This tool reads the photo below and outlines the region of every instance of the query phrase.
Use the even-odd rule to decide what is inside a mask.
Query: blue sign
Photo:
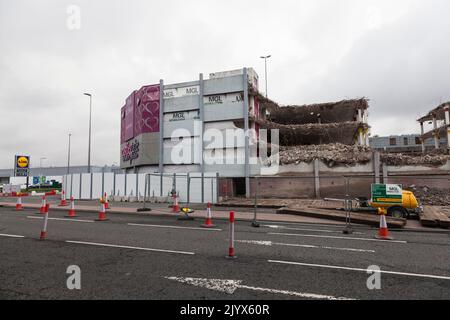
[[[33,177],[33,184],[39,184],[39,177]]]

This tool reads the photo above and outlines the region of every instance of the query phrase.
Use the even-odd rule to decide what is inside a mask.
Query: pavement
[[[138,209],[145,207],[143,203],[133,202],[110,202],[110,208],[107,213],[114,214],[138,214],[141,216],[166,216],[171,217],[183,215],[180,213],[173,213],[171,208],[166,204],[156,203],[147,203],[146,207],[152,210],[148,212],[138,212]],[[291,223],[300,223],[344,226],[346,222],[342,222],[329,219],[324,219],[294,215],[284,215],[276,214],[276,209],[264,208],[257,208],[257,220],[261,221]],[[255,216],[253,208],[232,207],[220,207],[212,207],[212,212],[214,219],[229,220],[229,211],[234,211],[237,220],[246,221],[253,221]],[[98,212],[100,208],[99,200],[76,200],[76,210],[79,212]],[[407,225],[402,231],[445,232],[450,233],[448,230],[428,228],[422,226],[419,220],[415,220],[409,219]],[[26,197],[22,199],[24,207],[29,208],[39,208],[42,200],[38,197]],[[47,196],[47,201],[54,210],[68,211],[69,207],[59,207],[60,200],[60,196]],[[194,211],[190,216],[200,219],[205,218],[206,214],[206,210],[201,204],[192,204],[191,207]],[[16,203],[16,198],[10,197],[0,198],[0,205],[14,207]],[[369,228],[375,230],[375,228],[359,224],[351,224],[357,228]]]
[[[38,240],[43,224],[43,216],[34,208],[18,211],[8,207],[0,207],[0,299],[102,299],[217,300],[318,299],[322,300],[343,299],[450,299],[450,238],[448,233],[390,232],[395,241],[380,241],[375,239],[376,230],[357,226],[353,235],[344,235],[340,224],[314,224],[299,222],[274,222],[261,220],[261,228],[253,228],[247,220],[237,220],[235,227],[235,241],[236,259],[227,259],[229,243],[228,222],[222,219],[214,219],[214,229],[199,228],[204,220],[199,218],[193,221],[179,221],[173,215],[155,214],[118,214],[109,209],[107,222],[95,222],[98,214],[94,211],[79,211],[76,219],[65,218],[66,212],[50,207],[47,240]],[[81,290],[68,290],[67,283],[69,276],[67,269],[71,266],[78,266],[81,272]],[[381,289],[370,290],[366,284],[373,280]],[[373,275],[366,270],[378,266],[380,271]]]

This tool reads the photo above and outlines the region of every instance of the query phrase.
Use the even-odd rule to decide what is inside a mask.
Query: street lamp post
[[[266,98],[268,98],[267,83],[267,59],[271,57],[271,55],[266,55],[268,56],[261,56],[260,58],[264,59],[265,63],[265,84]]]
[[[42,171],[42,160],[48,159],[45,157],[41,157],[40,160],[39,179],[39,189],[41,189]]]
[[[67,172],[68,176],[70,173],[70,163],[71,147],[71,135],[73,134],[69,133],[68,136],[69,137],[68,144],[68,157]]]
[[[91,173],[91,125],[92,107],[92,95],[88,93],[84,93],[84,95],[88,96],[90,99],[90,103],[89,122],[89,135],[88,152],[88,173]]]

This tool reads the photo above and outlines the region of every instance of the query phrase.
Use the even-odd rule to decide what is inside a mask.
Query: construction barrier
[[[211,228],[215,227],[215,226],[212,222],[211,203],[208,203],[207,205],[206,218],[205,223],[201,225],[201,227],[206,228]]]
[[[17,201],[15,209],[17,211],[22,211],[23,209],[21,197],[19,196],[17,199]]]
[[[44,194],[47,196],[52,196],[56,195],[56,190],[51,190],[53,191],[47,192]]]
[[[227,258],[233,259],[238,257],[235,256],[234,241],[234,228],[235,218],[235,214],[232,210],[230,213],[229,222],[229,249]]]
[[[65,217],[74,218],[72,217],[77,217],[76,215],[74,199],[73,195],[70,199],[70,208],[68,212],[68,215]]]

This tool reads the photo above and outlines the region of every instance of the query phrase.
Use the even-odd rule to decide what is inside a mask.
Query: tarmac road
[[[243,222],[236,222],[235,244],[237,259],[227,259],[228,245],[228,224],[224,221],[215,221],[216,229],[203,229],[198,227],[204,221],[179,221],[171,217],[162,217],[110,214],[108,222],[95,222],[96,213],[80,213],[77,220],[66,219],[63,212],[50,210],[47,241],[37,241],[43,222],[42,217],[33,210],[15,211],[9,208],[0,208],[0,299],[200,299],[260,300],[271,299],[450,299],[450,236],[446,234],[391,232],[396,242],[375,241],[373,229],[357,229],[355,234],[347,236],[342,234],[342,226],[263,223],[262,227],[256,229]],[[81,268],[81,290],[69,290],[65,284],[69,275],[66,271],[72,264]],[[367,286],[367,268],[373,265],[381,267],[381,290],[369,290]],[[211,281],[211,279],[240,281],[232,282]]]

